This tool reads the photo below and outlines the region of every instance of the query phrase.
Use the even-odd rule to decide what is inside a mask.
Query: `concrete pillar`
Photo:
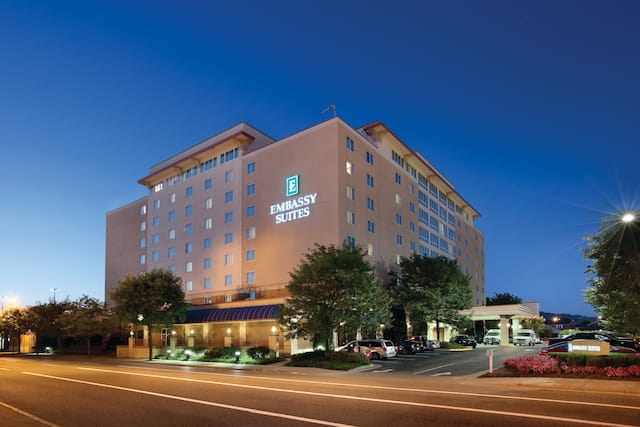
[[[128,357],[133,357],[134,353],[135,337],[131,336],[128,339]]]
[[[205,324],[202,324],[203,344],[204,347],[209,347],[209,325],[208,323],[204,323]]]
[[[515,317],[511,319],[512,329],[513,330],[512,333],[515,338],[515,333],[521,329],[520,320],[519,318],[515,318]]]
[[[247,322],[240,322],[239,324],[238,331],[239,341],[239,345],[246,345],[247,341]]]
[[[499,325],[500,329],[500,345],[503,346],[509,346],[509,321],[511,317],[512,316],[506,315],[500,315],[500,321]]]

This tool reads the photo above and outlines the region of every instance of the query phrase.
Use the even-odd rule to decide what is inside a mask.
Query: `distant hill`
[[[574,320],[577,327],[585,326],[596,320],[596,316],[587,316],[574,314],[560,313],[542,312],[541,310],[540,315],[546,319],[550,319],[555,316],[562,317],[566,317]]]

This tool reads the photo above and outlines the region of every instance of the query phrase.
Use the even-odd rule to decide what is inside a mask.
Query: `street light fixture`
[[[626,213],[621,217],[622,222],[627,223],[633,222],[636,218],[634,214],[632,213]]]
[[[56,294],[57,288],[50,288],[50,291],[54,292],[53,293],[53,304],[56,304]]]

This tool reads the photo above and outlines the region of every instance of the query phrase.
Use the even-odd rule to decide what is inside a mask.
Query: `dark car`
[[[408,340],[414,344],[417,352],[432,351],[434,350],[434,347],[433,342],[427,339],[423,336],[413,336],[408,339]]]
[[[466,335],[458,335],[454,337],[453,337],[450,342],[453,343],[459,344],[465,346],[470,346],[474,348],[476,348],[477,344],[477,342],[473,337]]]
[[[419,348],[417,344],[411,341],[407,340],[402,340],[398,342],[397,348],[397,352],[400,354],[407,354],[412,355],[419,351]]]

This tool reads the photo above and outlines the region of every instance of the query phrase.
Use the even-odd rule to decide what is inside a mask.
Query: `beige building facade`
[[[199,323],[207,322],[205,313],[216,313],[204,336],[198,333],[198,344],[218,343],[233,329],[237,345],[262,345],[271,338],[266,333],[274,323],[273,311],[257,309],[284,303],[290,273],[315,243],[340,245],[344,241],[364,247],[378,274],[384,279],[389,271],[396,269],[400,258],[415,252],[432,256],[442,255],[457,260],[461,270],[470,276],[474,305],[483,305],[485,300],[484,237],[474,224],[479,214],[438,170],[379,121],[356,129],[337,116],[277,141],[243,122],[152,167],[148,175],[138,181],[148,189],[148,196],[107,213],[106,264],[106,298],[126,274],[166,267],[182,278],[186,297],[201,314],[187,319],[185,330],[203,330]],[[271,318],[257,318],[265,314],[238,314],[245,307],[257,307],[253,312],[270,313]],[[252,325],[262,331],[252,339]],[[237,314],[246,318],[235,321],[227,319]]]

